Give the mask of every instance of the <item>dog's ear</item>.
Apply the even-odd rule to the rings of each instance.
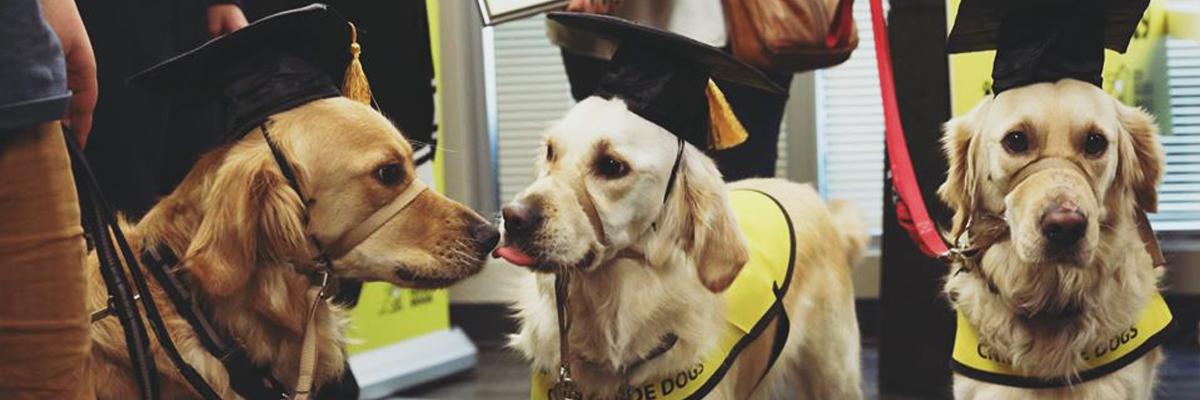
[[[1116,106],[1118,119],[1123,133],[1120,138],[1118,168],[1118,180],[1134,193],[1138,206],[1148,212],[1157,212],[1157,185],[1162,181],[1164,165],[1164,151],[1159,141],[1157,127],[1154,117],[1139,108],[1127,106],[1118,102]]]
[[[954,225],[956,230],[964,224],[966,219],[973,211],[975,204],[973,196],[977,196],[977,181],[975,169],[975,162],[972,156],[973,139],[978,129],[977,119],[986,112],[990,102],[990,98],[985,98],[982,102],[965,115],[951,119],[945,125],[942,140],[943,148],[947,161],[948,170],[946,179],[937,192],[940,198],[955,210]],[[959,232],[951,231],[952,236]]]
[[[685,238],[684,249],[693,256],[698,269],[697,273],[704,286],[716,294],[728,288],[750,257],[746,240],[734,218],[722,178],[714,163],[695,148],[688,146],[681,164],[671,208],[671,212],[681,213],[680,237]]]
[[[242,141],[229,150],[225,158],[217,168],[202,202],[202,219],[185,258],[185,263],[206,292],[215,295],[228,295],[244,286],[256,267],[265,262],[279,262],[306,249],[301,199],[288,185],[270,154],[266,143],[252,132],[250,138]]]

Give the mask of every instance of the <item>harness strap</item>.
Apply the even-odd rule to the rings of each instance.
[[[581,356],[575,357],[588,367],[597,370],[614,372],[618,375],[627,377],[635,373],[637,369],[649,362],[663,355],[672,349],[678,343],[678,336],[672,332],[662,337],[658,344],[647,353],[629,362],[623,362],[624,365],[620,371],[613,371],[603,362],[587,359]]]
[[[321,286],[311,286],[307,294],[311,304],[307,312],[305,334],[304,334],[296,387],[292,400],[307,400],[311,393],[317,355],[317,320],[316,315],[320,304],[325,298],[325,290],[328,284],[328,274],[323,274]]]
[[[202,347],[221,362],[230,377],[230,386],[243,397],[258,399],[277,399],[286,398],[287,392],[284,385],[273,376],[268,368],[258,366],[249,359],[246,350],[235,340],[225,340],[212,325],[188,288],[175,274],[184,270],[174,252],[164,244],[160,244],[152,250],[148,247],[143,250],[141,259],[165,293],[180,316],[189,324]]]
[[[682,138],[678,138],[678,147],[677,154],[673,163],[672,169],[668,179],[663,199],[663,203],[665,204],[673,191],[674,184],[677,178],[685,148],[685,142]]]

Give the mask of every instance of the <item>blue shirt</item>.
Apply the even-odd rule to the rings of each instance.
[[[31,126],[60,119],[65,115],[71,95],[67,87],[66,71],[63,53],[57,36],[43,19],[38,0],[0,0],[0,134],[19,128]]]

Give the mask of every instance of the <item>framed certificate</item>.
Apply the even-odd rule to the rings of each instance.
[[[569,2],[566,0],[477,0],[483,20],[484,26],[490,26],[540,13],[546,11],[563,8]]]

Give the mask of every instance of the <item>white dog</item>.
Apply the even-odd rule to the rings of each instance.
[[[696,148],[686,144],[675,182],[669,179],[682,143],[671,133],[629,111],[623,100],[593,97],[579,103],[548,134],[536,181],[505,208],[504,242],[496,254],[539,272],[562,271],[570,276],[568,359],[574,380],[587,397],[611,397],[624,382],[632,385],[633,398],[660,397],[708,385],[697,393],[721,399],[767,398],[860,399],[859,339],[850,271],[866,240],[858,215],[847,206],[826,207],[812,188],[779,180],[749,180],[725,186],[713,162]],[[532,361],[539,382],[548,384],[558,377],[560,354],[554,274],[536,273],[522,279],[514,306],[521,327],[510,343]],[[742,349],[730,351],[729,323],[759,309],[729,306],[723,292],[757,291],[757,300],[778,301],[784,314],[768,314],[758,331],[745,337]],[[754,238],[764,236],[783,243],[780,257],[793,273],[782,294],[773,294],[770,280],[757,287],[747,259],[775,257]],[[747,217],[764,213],[779,214],[781,226]],[[729,199],[740,196],[759,205],[746,212]],[[725,355],[729,355],[730,367],[717,370]],[[535,385],[535,396],[544,394],[547,387]]]
[[[948,122],[943,143],[950,162],[949,175],[938,194],[956,210],[954,232],[980,252],[957,262],[946,282],[945,292],[959,313],[961,342],[966,322],[978,337],[979,345],[956,352],[955,361],[978,356],[970,365],[956,365],[954,396],[964,399],[1067,398],[1092,399],[1152,399],[1156,367],[1162,359],[1154,329],[1147,330],[1147,317],[1170,317],[1157,292],[1161,268],[1156,268],[1145,243],[1154,243],[1147,227],[1139,227],[1140,210],[1156,210],[1156,185],[1162,178],[1163,154],[1152,117],[1138,109],[1122,105],[1093,85],[1069,79],[1015,88],[981,102],[972,112]],[[1021,385],[999,384],[980,374],[979,363],[1013,371]],[[1126,354],[1123,360],[1099,364],[1099,360],[1115,354]]]

